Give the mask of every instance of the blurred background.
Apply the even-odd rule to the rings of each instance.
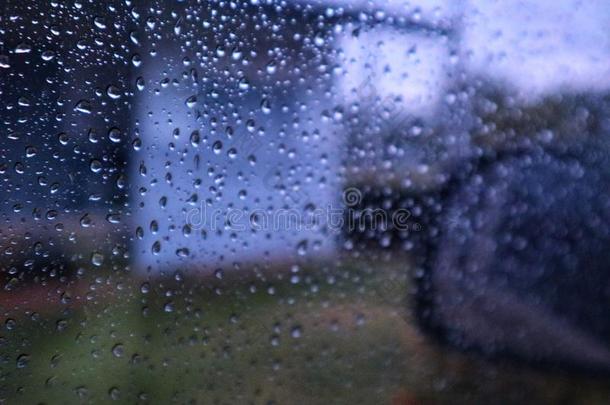
[[[607,378],[454,350],[421,331],[416,309],[426,246],[438,239],[433,222],[440,213],[448,181],[476,158],[491,160],[525,148],[599,136],[609,131],[610,71],[610,7],[603,1],[403,1],[292,0],[208,1],[47,1],[30,3],[7,0],[0,7],[0,277],[0,398],[7,403],[358,403],[377,404],[478,403],[607,403],[610,393]]]

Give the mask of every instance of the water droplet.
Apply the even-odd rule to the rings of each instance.
[[[194,94],[193,96],[188,97],[185,102],[186,106],[189,108],[193,108],[196,106],[197,102],[197,98]]]
[[[140,289],[140,291],[144,294],[148,294],[146,293],[150,292],[150,284],[151,283],[145,282],[141,284]]]
[[[36,147],[32,146],[27,146],[25,151],[27,159],[33,157],[37,155],[37,151]]]
[[[212,146],[213,152],[218,155],[219,154],[221,153],[223,146],[222,142],[219,140],[217,141],[215,141]]]
[[[140,55],[138,54],[134,54],[131,59],[131,61],[134,67],[138,67],[142,64],[142,60]]]
[[[241,59],[243,55],[242,51],[238,48],[236,47],[232,49],[231,58],[236,61]]]
[[[298,255],[303,256],[307,254],[308,248],[308,240],[303,240],[299,242],[297,246],[297,251]]]
[[[93,252],[91,256],[91,262],[93,265],[98,267],[102,265],[104,260],[104,256],[101,253],[97,252]]]
[[[80,220],[80,225],[85,228],[87,228],[91,226],[92,225],[92,221],[88,214],[83,215]]]
[[[108,96],[112,99],[119,99],[121,96],[119,88],[113,85],[109,85],[106,90]]]
[[[180,35],[182,30],[182,18],[179,18],[174,27],[174,34],[176,35]]]
[[[124,347],[121,343],[118,343],[113,346],[111,351],[114,356],[118,358],[123,357],[125,352]]]
[[[134,151],[138,151],[140,150],[142,146],[142,142],[140,138],[136,138],[132,143],[132,149],[133,147]]]
[[[94,25],[98,28],[104,30],[102,29],[106,29],[106,24],[103,18],[99,16],[95,16],[97,17],[94,17]]]
[[[267,64],[266,69],[267,73],[272,74],[274,74],[277,70],[277,65],[275,61],[273,60]]]
[[[0,55],[0,68],[2,68],[6,69],[10,68],[10,60],[8,55]]]
[[[269,100],[270,99],[264,98],[261,102],[261,109],[264,114],[270,114],[271,112],[271,104]]]
[[[47,50],[48,51],[44,51],[41,55],[41,58],[45,61],[49,61],[53,59],[55,57],[55,53],[53,51]]]
[[[300,326],[296,326],[291,329],[291,337],[296,338],[300,338],[302,335],[302,329]]]
[[[164,304],[164,312],[170,313],[174,311],[174,306],[173,302],[170,301]]]
[[[57,136],[59,143],[63,146],[67,145],[69,141],[69,137],[67,133],[63,133],[63,132],[57,135]]]
[[[240,90],[244,91],[249,89],[250,85],[250,84],[247,78],[243,77],[238,82],[238,86]]]
[[[108,394],[111,399],[115,401],[119,400],[120,398],[120,391],[117,387],[113,387],[109,389]]]
[[[136,86],[139,91],[143,91],[145,87],[145,82],[143,78],[142,77],[138,77],[136,80]]]
[[[106,216],[106,220],[110,223],[113,224],[117,224],[121,223],[121,218],[120,214],[116,213],[111,213]]]
[[[176,255],[179,257],[188,257],[190,252],[188,248],[180,248],[176,250]]]
[[[8,318],[5,322],[5,326],[7,330],[14,330],[16,326],[16,322],[14,319],[10,318]]]
[[[190,140],[191,144],[193,147],[197,147],[199,145],[200,141],[200,135],[198,131],[194,131],[191,133]]]
[[[92,159],[90,162],[90,170],[94,173],[99,173],[102,169],[103,168],[102,164],[99,160],[95,159]]]
[[[90,101],[83,99],[78,102],[75,106],[75,110],[86,114],[90,114],[92,111],[92,107]]]
[[[30,53],[32,49],[32,47],[28,44],[24,43],[20,43],[22,44],[17,45],[14,52],[17,54],[21,54]]]
[[[20,354],[17,358],[16,363],[16,367],[20,369],[28,366],[30,358],[29,355],[25,354]]]
[[[114,143],[119,143],[122,141],[121,132],[118,128],[114,127],[116,128],[111,128],[108,133],[108,138]]]
[[[137,32],[135,31],[131,31],[129,36],[130,38],[130,39],[134,45],[140,45],[140,43]]]

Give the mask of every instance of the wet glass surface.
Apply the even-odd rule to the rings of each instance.
[[[0,14],[0,399],[8,403],[315,403],[416,404],[439,403],[606,403],[609,397],[610,345],[608,248],[610,241],[609,155],[610,107],[610,9],[603,1],[378,1],[302,0],[3,2]]]

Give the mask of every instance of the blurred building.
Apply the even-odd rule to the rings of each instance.
[[[137,270],[154,272],[187,268],[207,272],[239,262],[273,263],[292,262],[311,256],[322,258],[333,253],[337,230],[328,229],[327,210],[338,205],[340,195],[336,180],[327,174],[339,165],[337,150],[340,144],[333,127],[330,67],[327,44],[315,44],[310,34],[319,14],[289,7],[276,12],[273,7],[246,6],[234,9],[211,4],[174,14],[152,17],[151,25],[140,33],[142,64],[134,69],[139,84],[133,117],[138,140],[131,157],[131,200],[134,235],[132,257]],[[169,19],[176,25],[150,29],[156,22]],[[268,20],[258,19],[268,14]]]

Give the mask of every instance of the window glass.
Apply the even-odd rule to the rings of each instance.
[[[609,174],[610,92],[610,9],[604,1],[549,0],[521,1],[172,0],[103,2],[88,0],[22,2],[8,0],[0,5],[0,401],[10,403],[325,403],[409,404],[505,401],[511,403],[581,402],[606,403],[610,390],[609,254],[610,232]]]

